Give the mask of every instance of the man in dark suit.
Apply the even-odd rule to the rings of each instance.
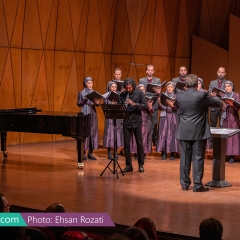
[[[126,168],[122,172],[133,172],[132,162],[130,150],[130,142],[133,133],[136,140],[138,156],[139,172],[144,172],[144,151],[142,137],[142,115],[141,110],[147,109],[148,106],[145,100],[145,97],[143,92],[137,88],[136,89],[136,84],[134,79],[130,78],[125,78],[123,85],[125,91],[121,92],[120,97],[120,102],[126,105],[129,115],[130,119],[124,119],[123,124],[124,146],[125,155],[126,161]]]
[[[207,115],[208,107],[214,107],[219,108],[222,106],[222,102],[211,97],[209,95],[207,92],[203,92],[197,91],[198,79],[197,75],[193,74],[189,74],[184,78],[187,88],[186,92],[178,93],[177,95],[175,104],[178,106],[178,113],[180,119],[176,137],[180,140],[180,181],[183,190],[188,190],[191,183],[190,175],[191,163],[192,160],[193,164],[193,179],[194,183],[193,192],[201,192],[208,191],[208,188],[204,188],[202,182],[203,175],[204,169],[204,158],[206,147],[207,140],[211,135],[210,130],[207,119]]]
[[[161,84],[161,79],[153,76],[154,74],[154,67],[152,64],[148,64],[146,68],[146,72],[147,76],[139,80],[139,84],[143,84],[146,86],[150,83],[157,84]],[[158,103],[156,100],[156,102],[153,106],[154,111],[152,115],[151,114],[152,129],[153,133],[152,138],[153,144],[156,145],[157,139],[157,131],[158,113]],[[155,94],[159,94],[161,93],[161,88],[154,88]],[[147,96],[151,95],[155,95],[152,93],[147,92],[146,94]]]
[[[210,96],[216,99],[220,99],[221,96],[219,96],[215,93],[217,92],[212,92],[212,89],[215,87],[219,88],[223,90],[224,90],[224,85],[227,80],[224,78],[226,74],[225,68],[221,67],[220,67],[217,72],[217,79],[210,82],[209,88],[209,92]],[[221,109],[210,108],[210,126],[212,127],[216,127],[217,125],[218,119],[220,122],[221,116]],[[212,137],[210,142],[211,148],[213,144],[213,142]]]

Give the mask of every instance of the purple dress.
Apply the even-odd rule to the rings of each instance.
[[[163,111],[161,113],[160,115],[158,129],[158,140],[156,150],[158,152],[167,152],[165,153],[172,152],[179,152],[179,144],[177,138],[176,140],[176,135],[178,123],[177,107],[172,108],[168,106],[168,107],[163,106],[165,105],[159,104],[159,109]],[[175,93],[169,94],[167,91],[166,94],[167,95],[172,98],[176,98],[176,94]]]
[[[113,124],[113,120],[111,119],[105,119],[104,133],[103,146],[105,148],[114,148],[114,135],[115,129]],[[117,119],[116,122],[116,127],[117,143],[117,147],[123,147],[123,130],[122,119]],[[104,102],[107,104],[111,104],[111,102],[106,100]]]
[[[85,88],[80,92],[78,94],[78,98],[77,105],[80,107],[82,107],[81,112],[85,115],[91,114],[91,124],[92,122],[91,129],[91,133],[89,138],[88,136],[85,140],[85,143],[84,150],[89,150],[90,138],[91,136],[91,140],[92,150],[97,149],[98,149],[98,141],[99,143],[98,136],[98,120],[96,111],[94,103],[88,100],[84,100],[86,95],[92,92],[94,90]],[[100,105],[95,105],[98,106]]]
[[[143,140],[144,154],[148,154],[152,152],[152,136],[153,132],[152,128],[151,115],[153,112],[153,111],[146,110],[142,110],[141,112],[142,114],[142,121],[143,119],[142,126],[142,136]],[[130,145],[130,149],[131,153],[137,153],[137,148],[136,141],[134,136],[133,134],[131,140]]]
[[[230,106],[228,103],[227,105],[225,113],[226,114],[223,113],[221,118],[222,122],[222,127],[225,128],[230,128],[239,129],[239,118],[238,111],[239,109],[235,106]],[[226,155],[231,156],[236,155],[240,155],[240,134],[236,134],[236,135],[226,139]],[[240,94],[236,93],[233,92],[232,96],[227,96],[225,93],[225,97],[229,97],[233,98],[238,102],[240,102],[239,95]]]

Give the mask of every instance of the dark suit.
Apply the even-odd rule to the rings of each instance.
[[[130,142],[132,135],[133,134],[134,134],[136,141],[137,145],[138,157],[138,162],[139,166],[143,166],[144,164],[144,151],[142,137],[142,115],[141,110],[147,109],[147,102],[146,104],[144,93],[140,90],[136,88],[130,95],[129,93],[129,99],[131,99],[137,105],[133,106],[132,107],[129,103],[127,106],[127,110],[129,114],[130,119],[124,119],[123,124],[124,143],[124,147],[126,162],[126,166],[132,165],[132,163],[130,151]],[[128,93],[127,91],[120,93],[120,102],[124,105],[127,98],[128,94]]]
[[[157,140],[157,129],[156,127],[156,132],[154,129],[156,125],[158,121],[158,101],[156,101],[156,102],[153,106],[154,111],[152,115],[151,116],[151,121],[152,131],[154,130],[153,137],[152,135],[153,141],[154,142],[158,141]],[[139,84],[144,84],[146,87],[148,84],[148,78],[146,77],[139,79]],[[161,79],[159,78],[153,77],[151,83],[156,84],[161,84]],[[146,93],[146,95],[155,95],[152,93]]]
[[[191,165],[191,161],[193,161],[193,171],[194,189],[199,189],[203,188],[202,180],[203,176],[204,166],[204,158],[206,147],[207,139],[211,136],[209,127],[207,119],[207,107],[221,107],[221,101],[213,99],[209,96],[207,92],[202,92],[198,91],[194,88],[189,88],[186,92],[182,93],[178,93],[176,99],[176,103],[178,106],[178,113],[180,119],[176,137],[180,140],[180,181],[183,188],[188,188],[191,183],[190,175]]]

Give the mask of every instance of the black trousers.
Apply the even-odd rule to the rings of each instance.
[[[124,147],[126,162],[126,166],[131,165],[132,165],[132,162],[130,150],[130,143],[132,134],[134,134],[136,141],[137,146],[138,162],[139,166],[144,165],[144,151],[142,137],[142,126],[135,128],[128,128],[124,126],[123,125],[124,143]]]
[[[190,176],[191,166],[191,162],[193,162],[193,173],[194,189],[199,189],[203,187],[202,181],[204,170],[204,157],[206,148],[207,140],[208,139],[206,139],[202,140],[188,141],[180,140],[180,182],[183,188],[186,188],[190,186],[191,182]]]

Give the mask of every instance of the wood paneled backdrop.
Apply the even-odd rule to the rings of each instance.
[[[232,55],[231,62],[236,62],[239,51],[238,42],[234,40],[235,36],[230,36],[230,41],[234,42],[228,54],[229,38],[229,14],[240,17],[240,2],[235,0],[99,0],[0,0],[0,108],[27,107],[35,106],[43,110],[66,111],[80,111],[76,104],[78,91],[83,90],[82,82],[84,77],[88,75],[94,77],[94,88],[101,93],[105,92],[107,82],[112,79],[114,67],[119,67],[123,69],[123,78],[130,76],[137,80],[145,75],[145,66],[150,63],[155,64],[155,75],[163,80],[177,76],[179,67],[184,65],[191,70],[192,35],[196,36],[202,41],[211,45],[224,55],[224,60],[229,55]],[[53,141],[63,139],[63,136],[57,136],[21,133],[10,133],[8,139],[8,144],[14,144],[45,141]],[[98,109],[100,137],[103,133],[104,118],[100,108]],[[239,36],[239,23],[233,23],[231,31]],[[194,63],[194,70],[205,78],[204,69],[199,69],[198,65]],[[233,48],[238,47],[237,52]],[[233,22],[237,20],[233,17]],[[201,58],[199,62],[205,60]],[[212,60],[209,65],[213,64]]]

